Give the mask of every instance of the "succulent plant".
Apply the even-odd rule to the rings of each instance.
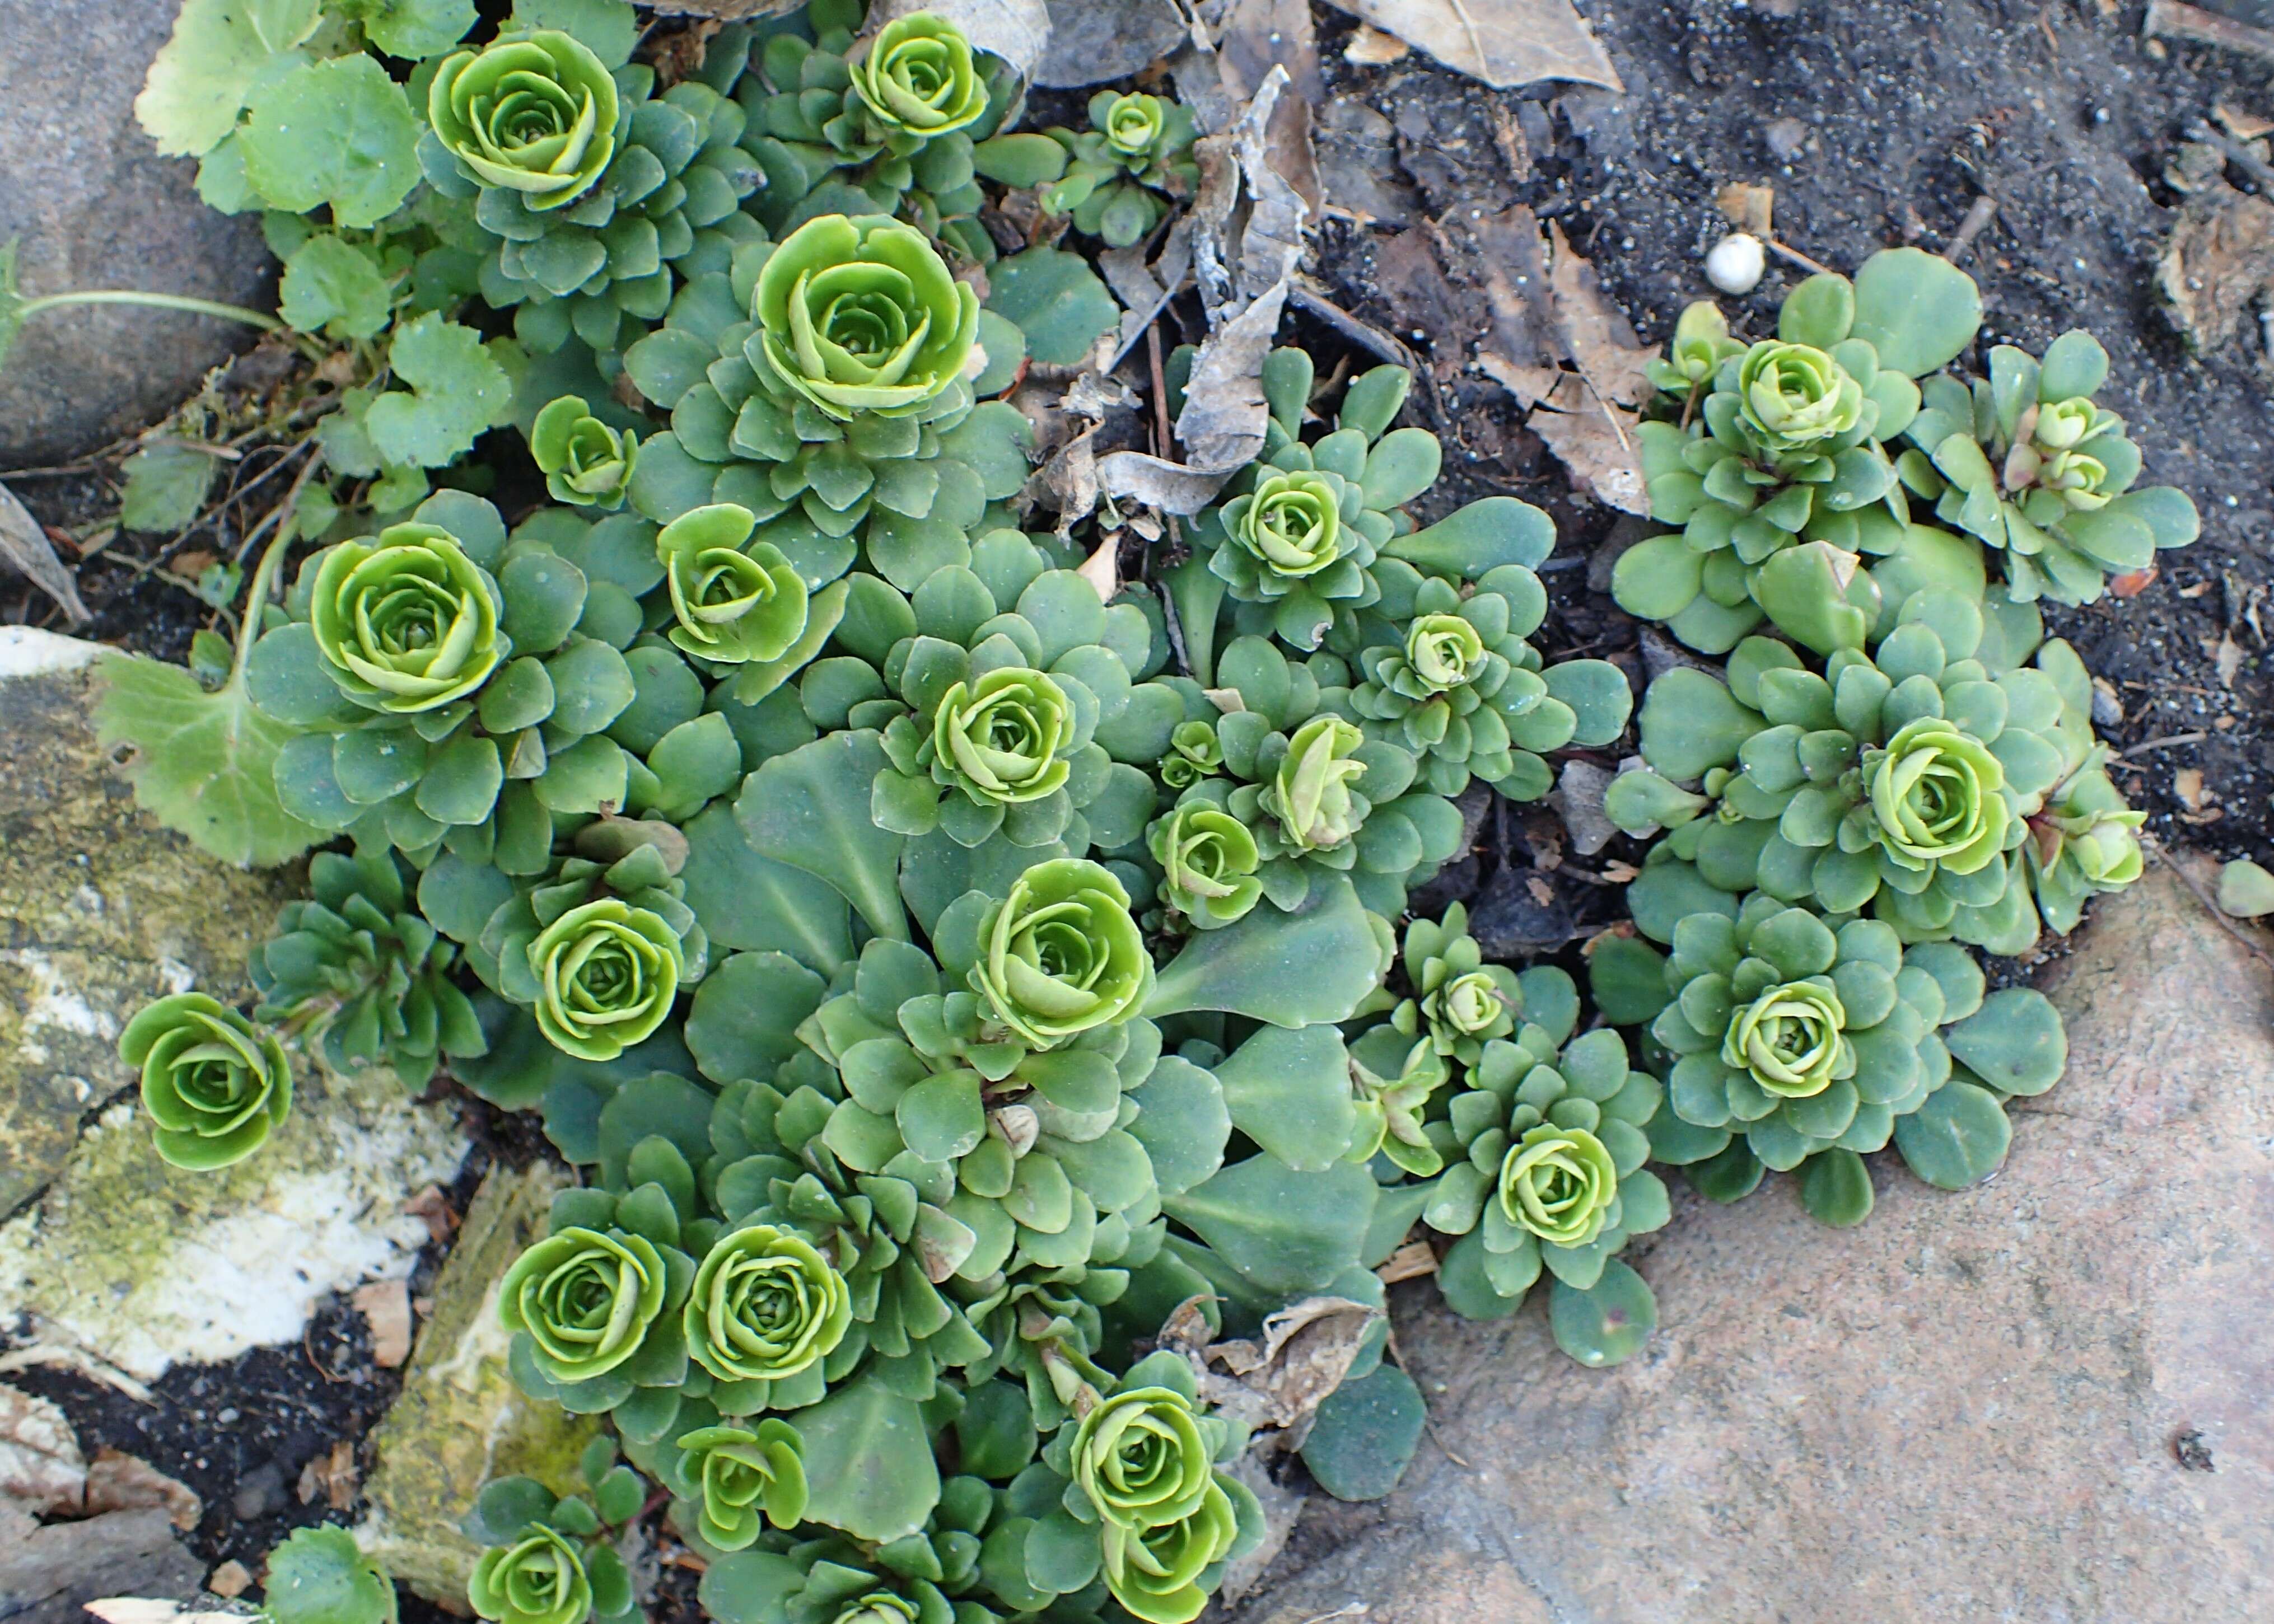
[[[1693,305],[1681,319],[1665,359],[1653,365],[1657,414],[1638,434],[1653,516],[1683,530],[1645,541],[1623,554],[1614,573],[1613,595],[1633,614],[1666,622],[1681,640],[1712,653],[1728,650],[1767,613],[1787,628],[1822,620],[1842,602],[1856,554],[1884,554],[1900,546],[1911,518],[1905,492],[1885,447],[1908,430],[1920,406],[1919,376],[1939,370],[1970,344],[1981,320],[1979,291],[1962,271],[1916,248],[1874,254],[1852,281],[1827,272],[1807,279],[1785,297],[1775,339],[1740,346],[1712,305]],[[1782,553],[1822,543],[1803,557],[1769,567]]]
[[[1625,1357],[1648,1331],[1649,1293],[1636,1276],[1611,1261],[1629,1237],[1660,1228],[1669,1216],[1664,1185],[1643,1166],[1653,1148],[1646,1130],[1661,1108],[1661,1090],[1656,1079],[1630,1068],[1623,1038],[1608,1027],[1570,1037],[1578,1006],[1576,988],[1561,970],[1544,968],[1525,973],[1517,1002],[1525,1019],[1512,1037],[1488,1039],[1431,1134],[1448,1163],[1420,1213],[1428,1227],[1459,1238],[1444,1260],[1442,1282],[1449,1306],[1472,1318],[1495,1317],[1514,1311],[1545,1267],[1562,1294],[1599,1292],[1638,1332],[1629,1341],[1577,1343],[1565,1334],[1566,1313],[1555,1315],[1559,1342],[1585,1363],[1603,1364]]]
[[[689,1355],[719,1381],[778,1383],[801,1375],[837,1347],[851,1321],[852,1311],[844,1280],[799,1233],[756,1222],[724,1234],[712,1244],[697,1268],[684,1314]]]
[[[326,552],[316,569],[308,600],[316,647],[342,691],[358,703],[391,714],[416,714],[465,699],[479,689],[510,650],[510,640],[500,637],[501,593],[487,572],[466,555],[459,538],[436,524],[409,523],[388,527],[372,543],[346,541]]]
[[[1017,78],[1001,60],[976,51],[953,19],[921,11],[893,19],[864,40],[856,38],[864,8],[860,0],[825,0],[806,10],[811,37],[788,31],[772,34],[736,94],[750,117],[747,146],[768,177],[757,208],[771,229],[785,232],[825,213],[906,214],[932,234],[949,236],[967,252],[985,247],[983,233],[961,230],[983,201],[973,171],[974,141],[991,133],[1020,95]]]
[[[1630,833],[1678,824],[1669,847],[1725,890],[1763,891],[1839,914],[1869,907],[1909,942],[1953,937],[2007,953],[2023,951],[2040,927],[2023,846],[2049,796],[2080,773],[2091,750],[2088,690],[2073,651],[2058,641],[2036,649],[2033,666],[2010,663],[2014,650],[1984,640],[1985,621],[1972,604],[1922,594],[1904,605],[1901,622],[1871,657],[1842,649],[1816,675],[1786,645],[1755,637],[1738,645],[1725,680],[1679,667],[1654,682],[1642,710],[1643,757],[1653,771],[1621,776],[1607,797],[1606,812]],[[2121,873],[2120,853],[2112,853],[2105,876]],[[2064,899],[2056,910],[2073,925],[2075,914]],[[1699,779],[1702,795],[1678,786]]]
[[[1169,752],[1162,756],[1157,771],[1163,784],[1172,790],[1184,790],[1201,779],[1223,771],[1224,754],[1211,721],[1196,718],[1178,723],[1171,731]]]
[[[636,1472],[617,1461],[615,1440],[603,1436],[588,1444],[576,1463],[584,1492],[559,1496],[531,1477],[506,1477],[485,1483],[463,1520],[464,1531],[483,1547],[468,1584],[468,1600],[477,1615],[498,1624],[582,1624],[594,1617],[602,1624],[628,1624],[639,1616],[629,1569],[610,1540],[644,1509],[647,1485]]]
[[[2129,807],[2101,763],[2109,755],[2105,746],[2097,746],[2089,760],[2047,795],[2044,806],[2029,819],[2029,838],[2023,846],[2030,887],[2040,918],[2048,928],[2063,936],[2075,928],[2089,897],[2123,889],[2141,877],[2145,863],[2138,835],[2147,815]]]
[[[1175,806],[1148,827],[1147,848],[1163,873],[1159,893],[1163,904],[1193,929],[1216,929],[1243,918],[1262,895],[1261,881],[1256,876],[1261,856],[1254,835],[1237,817],[1203,798]]]
[[[159,1156],[175,1166],[202,1172],[233,1164],[256,1151],[289,1114],[293,1087],[290,1063],[277,1038],[205,994],[182,993],[157,999],[139,1011],[121,1032],[117,1049],[123,1061],[140,1070],[140,1095]]]
[[[555,1383],[579,1383],[606,1374],[638,1353],[651,1327],[674,1306],[675,1293],[662,1255],[645,1237],[629,1232],[606,1233],[571,1225],[529,1246],[508,1270],[498,1292],[500,1320],[510,1333],[528,1336],[535,1365]]]
[[[1503,565],[1536,566],[1553,547],[1554,531],[1545,515],[1511,498],[1485,498],[1422,530],[1402,509],[1436,480],[1442,455],[1434,436],[1417,427],[1389,429],[1411,387],[1411,375],[1395,365],[1378,367],[1351,380],[1332,432],[1311,445],[1299,440],[1314,380],[1313,363],[1304,350],[1280,348],[1265,361],[1262,382],[1271,411],[1263,455],[1224,485],[1223,499],[1185,528],[1194,556],[1171,573],[1171,588],[1195,678],[1211,683],[1218,615],[1229,597],[1235,634],[1276,635],[1299,651],[1317,649],[1331,626],[1344,628],[1337,647],[1356,635],[1352,619],[1382,598],[1386,580],[1397,582],[1400,604],[1419,590],[1422,575],[1474,582]]]
[[[2140,451],[2126,435],[2123,419],[2090,399],[2105,380],[2109,357],[2090,334],[2073,329],[2055,340],[2040,360],[2009,344],[1988,350],[1988,377],[1968,383],[1945,374],[1927,380],[1922,409],[1905,432],[1913,447],[1898,460],[1904,482],[1944,523],[2000,551],[2007,592],[2016,598],[2087,604],[2101,597],[2108,574],[2147,568],[2158,551],[2187,545],[2199,534],[2200,520],[2191,499],[2175,487],[2133,488],[2142,467]]]
[[[555,501],[613,510],[622,506],[628,484],[636,466],[637,435],[630,430],[618,431],[590,413],[584,400],[574,395],[556,398],[538,411],[528,435],[531,456],[546,477],[547,491]]]
[[[1444,1165],[1444,1154],[1427,1132],[1427,1110],[1453,1076],[1450,1063],[1429,1043],[1387,1025],[1372,1028],[1350,1043],[1348,1053],[1357,1122],[1346,1158],[1354,1162],[1368,1162],[1379,1154],[1405,1173],[1425,1179],[1441,1172]]]
[[[365,857],[320,852],[309,863],[310,898],[286,903],[268,939],[252,959],[251,975],[260,999],[255,1015],[304,1040],[320,1038],[328,1063],[342,1071],[386,1062],[408,1086],[422,1087],[442,1056],[470,1057],[484,1054],[486,1043],[470,1000],[449,979],[457,952],[418,911],[396,857],[383,852]]]
[[[1046,133],[1065,149],[1064,166],[1040,194],[1045,214],[1072,216],[1074,226],[1117,248],[1129,246],[1148,237],[1177,199],[1189,195],[1198,180],[1198,167],[1191,154],[1197,132],[1191,109],[1148,94],[1099,91],[1089,101],[1090,128],[1081,132],[1055,127]],[[983,173],[997,173],[984,150],[979,155]]]
[[[510,1545],[484,1551],[469,1582],[469,1601],[478,1616],[505,1624],[582,1624],[592,1613],[592,1590],[578,1547],[558,1530],[538,1524]]]
[[[757,1422],[753,1429],[725,1425],[697,1429],[679,1437],[678,1490],[697,1510],[697,1532],[712,1546],[721,1551],[741,1550],[755,1543],[765,1525],[784,1531],[796,1527],[810,1495],[803,1470],[802,1440],[790,1424],[771,1416]]]
[[[1052,859],[1026,869],[1002,899],[990,901],[976,931],[978,953],[968,978],[997,1021],[1018,1040],[1038,1050],[1053,1049],[1094,1027],[1118,1022],[1141,1010],[1153,983],[1153,966],[1130,911],[1129,893],[1111,870],[1084,859]]]
[[[675,621],[667,635],[683,652],[721,665],[774,661],[792,647],[804,633],[810,615],[806,584],[776,547],[763,542],[746,546],[756,523],[749,510],[729,503],[694,508],[664,526],[655,538]]]
[[[1479,1063],[1485,1042],[1510,1036],[1524,1005],[1517,974],[1502,966],[1483,964],[1480,944],[1469,934],[1466,906],[1457,902],[1448,905],[1439,922],[1415,918],[1406,925],[1401,961],[1411,993],[1394,1006],[1391,1019],[1395,1029],[1406,1039],[1425,1041],[1434,1053],[1472,1068]]]
[[[675,288],[687,274],[724,272],[738,246],[764,241],[764,231],[740,207],[763,177],[757,163],[737,145],[746,131],[743,109],[702,79],[686,79],[657,95],[652,68],[599,57],[587,44],[556,30],[505,34],[478,52],[461,51],[443,62],[433,78],[418,157],[450,232],[478,252],[478,291],[492,308],[516,310],[515,334],[530,350],[551,355],[572,336],[611,357],[666,313]],[[740,33],[717,39],[705,77],[732,81]],[[629,49],[629,30],[613,49]]]

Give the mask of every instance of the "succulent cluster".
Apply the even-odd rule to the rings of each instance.
[[[1418,905],[1419,887],[1451,886],[1493,797],[1540,799],[1571,749],[1618,762],[1634,703],[1621,664],[1549,658],[1548,516],[1505,495],[1418,521],[1442,458],[1395,365],[1324,377],[1298,348],[1265,356],[1261,453],[1141,562],[1128,514],[1033,517],[1031,383],[1100,359],[1120,313],[1080,253],[997,248],[991,182],[1115,246],[1148,237],[1193,186],[1193,114],[1151,94],[1100,94],[1087,132],[1019,131],[1020,80],[944,17],[839,0],[682,36],[664,83],[621,0],[529,3],[477,46],[425,9],[335,0],[337,25],[275,41],[248,112],[192,142],[208,195],[268,205],[290,315],[361,369],[317,440],[328,470],[265,554],[217,707],[228,762],[172,745],[146,784],[225,783],[266,820],[230,845],[203,804],[170,820],[235,859],[281,861],[335,838],[255,960],[251,1017],[196,991],[159,999],[124,1030],[160,1156],[207,1169],[251,1154],[289,1114],[295,1056],[455,1079],[503,1109],[533,1109],[577,1179],[496,1288],[496,1325],[523,1392],[603,1424],[574,1492],[507,1477],[478,1498],[471,1606],[496,1624],[621,1624],[639,1612],[640,1525],[664,1505],[712,1616],[745,1624],[1189,1624],[1263,1524],[1231,1465],[1249,1437],[1201,1343],[1269,1337],[1306,1298],[1355,1307],[1344,1380],[1397,1400],[1306,1415],[1306,1456],[1411,1455],[1422,1402],[1383,1350],[1383,1263],[1426,1246],[1447,1303],[1475,1318],[1510,1314],[1541,1279],[1557,1343],[1589,1365],[1632,1356],[1658,1311],[1621,1249],[1670,1217],[1655,1161],[1727,1200],[1786,1170],[1826,1222],[1864,1217],[1878,1149],[1954,1189],[1999,1164],[2008,1100],[2050,1087],[2066,1060],[2058,1017],[2035,992],[1990,990],[1969,947],[2015,954],[2141,871],[2136,829],[2092,736],[2089,679],[2029,600],[2076,598],[2194,530],[2185,497],[2134,487],[2141,458],[2096,395],[2105,358],[2077,335],[1961,382],[1980,305],[1962,272],[1905,249],[1795,289],[1773,340],[1745,344],[1706,306],[1682,317],[1641,446],[1663,535],[1619,560],[1618,600],[1726,665],[1674,664],[1650,686],[1608,814],[1651,848],[1625,893],[1635,923],[1588,944],[1589,1006],[1566,969],[1489,964],[1463,904]],[[386,183],[277,165],[272,126],[301,104],[370,136]],[[508,424],[523,436],[548,499],[507,515],[511,470],[466,455]],[[367,1591],[373,1576],[311,1543],[282,1568]],[[1161,369],[1175,418],[1195,360],[1182,348]]]

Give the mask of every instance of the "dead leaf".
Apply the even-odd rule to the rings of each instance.
[[[1633,416],[1622,419],[1621,410],[1595,396],[1577,376],[1565,372],[1549,397],[1526,417],[1526,425],[1537,432],[1564,467],[1576,485],[1606,505],[1630,514],[1647,515],[1649,505],[1632,434]],[[1490,357],[1480,357],[1480,365],[1491,372]]]
[[[61,562],[44,530],[7,486],[0,484],[0,561],[26,577],[63,607],[68,622],[73,626],[84,625],[93,618],[79,594],[75,579]]]
[[[106,1624],[247,1624],[242,1613],[222,1611],[190,1611],[177,1601],[153,1598],[116,1597],[85,1602],[85,1610]]]
[[[1772,222],[1775,189],[1769,185],[1732,182],[1720,189],[1715,197],[1716,205],[1735,230],[1743,231],[1766,240],[1773,236]]]
[[[0,1503],[12,1503],[37,1515],[77,1507],[81,1503],[88,1471],[68,1419],[56,1404],[11,1387],[0,1386]]]
[[[1411,49],[1404,41],[1367,24],[1361,24],[1346,45],[1343,54],[1345,61],[1359,66],[1383,66],[1397,62],[1409,54]]]
[[[1252,1426],[1281,1428],[1284,1448],[1299,1447],[1317,1405],[1340,1385],[1367,1333],[1383,1313],[1379,1308],[1337,1297],[1312,1297],[1290,1304],[1264,1319],[1262,1339],[1207,1342],[1207,1321],[1197,1311],[1198,1298],[1181,1305],[1163,1329],[1160,1344],[1181,1351],[1193,1366],[1201,1395],[1221,1417]]]
[[[438,1245],[446,1244],[457,1229],[459,1218],[448,1205],[447,1197],[437,1184],[429,1184],[403,1203],[401,1209],[405,1215],[419,1217],[425,1225],[432,1243]]]
[[[217,1565],[207,1580],[206,1586],[208,1591],[225,1599],[233,1599],[244,1594],[253,1583],[253,1576],[241,1561],[232,1559]]]
[[[1424,1241],[1413,1241],[1399,1246],[1374,1272],[1387,1285],[1435,1274],[1439,1267],[1439,1261],[1434,1250]]]
[[[1563,764],[1556,788],[1547,799],[1560,815],[1575,853],[1589,857],[1602,850],[1619,831],[1604,813],[1605,796],[1615,773],[1588,762],[1570,758]]]
[[[2214,655],[2216,669],[2222,685],[2231,688],[2243,657],[2241,649],[2228,633],[2222,633]]]
[[[165,1510],[175,1529],[186,1533],[196,1527],[203,1514],[203,1503],[192,1489],[135,1456],[104,1447],[87,1468],[83,1505],[85,1515],[94,1515],[110,1511],[154,1508]]]
[[[1046,52],[1051,34],[1051,13],[1043,0],[877,0],[870,8],[864,31],[871,34],[886,23],[910,13],[922,12],[944,17],[958,25],[974,45],[1003,58],[1023,78],[1031,78]]]
[[[312,1457],[304,1467],[297,1485],[297,1493],[302,1505],[312,1504],[320,1497],[331,1509],[343,1511],[352,1507],[359,1490],[359,1476],[353,1442],[342,1440],[327,1454]]]
[[[1640,869],[1624,861],[1614,861],[1604,865],[1601,877],[1614,884],[1628,884],[1639,876]]]
[[[2274,287],[2274,201],[2236,191],[2221,181],[2185,199],[2158,264],[2158,286],[2174,320],[2193,351],[2202,356],[2228,349],[2256,325],[2255,311],[2262,298]]]
[[[1270,169],[1286,178],[1314,214],[1323,201],[1319,168],[1311,137],[1312,109],[1326,101],[1309,0],[1233,0],[1216,39],[1217,67],[1224,90],[1237,102],[1251,96],[1274,65],[1285,67],[1292,94],[1277,99],[1267,124],[1266,154]]]
[[[2201,812],[2203,808],[2206,796],[2203,783],[2203,775],[2198,768],[2178,769],[2173,774],[2173,793],[2192,812]]]
[[[2160,573],[2158,567],[2151,565],[2140,569],[2119,573],[2109,579],[2109,590],[2111,594],[2122,599],[2136,597],[2155,581]]]
[[[352,1304],[365,1319],[371,1332],[374,1364],[384,1369],[401,1367],[410,1354],[412,1339],[412,1321],[406,1281],[399,1280],[374,1282],[358,1289],[351,1296]]]
[[[1119,590],[1119,579],[1118,568],[1118,535],[1108,535],[1075,572],[1091,584],[1103,604],[1111,604]]]
[[[1623,93],[1623,86],[1607,55],[1570,0],[1329,0],[1336,7],[1419,49],[1457,71],[1503,89],[1553,79],[1571,80]]]

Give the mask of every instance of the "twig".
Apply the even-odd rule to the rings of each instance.
[[[1986,192],[1977,196],[1941,256],[1954,263],[1969,250],[1975,241],[1994,219],[1999,207],[1995,199]]]
[[[1765,239],[1765,245],[1773,253],[1815,274],[1830,274],[1827,267],[1773,237]]]
[[[1478,74],[1481,79],[1488,71],[1490,65],[1475,20],[1462,0],[1449,0],[1450,6],[1464,26],[1472,49],[1476,52]]]
[[[236,558],[240,565],[261,536],[292,509],[306,483],[322,462],[321,457],[311,456],[304,465],[283,498],[240,543]],[[248,491],[301,451],[313,447],[312,436],[297,446],[275,465],[245,486]]]
[[[2274,959],[2240,928],[2185,868],[2168,854],[2158,839],[2142,833],[2142,843],[2158,863],[2175,876],[2226,933],[2261,962],[2274,967]]]
[[[64,1368],[111,1388],[144,1405],[155,1402],[155,1396],[149,1388],[109,1364],[74,1347],[48,1343],[34,1343],[0,1355],[0,1375],[41,1365]]]
[[[1302,1621],[1302,1624],[1334,1624],[1337,1620],[1363,1617],[1369,1612],[1369,1605],[1364,1602],[1350,1603],[1329,1613],[1319,1614]]]
[[[2197,120],[2187,126],[2183,132],[2188,139],[2210,145],[2218,148],[2230,163],[2243,170],[2264,194],[2274,197],[2274,165],[2270,165],[2243,145],[2230,139],[2202,120]]]
[[[2143,741],[2120,752],[2123,758],[2131,758],[2148,754],[2165,748],[2200,742],[2207,739],[2210,734],[2202,730],[2160,736]]]
[[[1171,458],[1173,443],[1168,410],[1164,371],[1157,317],[1147,328],[1148,356],[1154,394],[1154,407],[1157,438],[1156,454],[1164,459]]]
[[[2264,62],[2274,62],[2274,31],[2246,24],[2177,0],[2150,0],[2142,28],[2143,37],[2161,36],[2225,49]]]

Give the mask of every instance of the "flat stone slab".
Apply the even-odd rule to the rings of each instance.
[[[2075,953],[2046,977],[2071,1036],[2069,1075],[2041,1100],[2016,1102],[2011,1158],[1984,1186],[1946,1195],[1879,1157],[1877,1209],[1860,1229],[1833,1232],[1805,1216],[1787,1182],[1728,1209],[1688,1197],[1639,1266],[1659,1297],[1660,1329],[1643,1354],[1615,1372],[1591,1372],[1556,1352],[1539,1306],[1492,1327],[1401,1303],[1398,1344],[1432,1404],[1434,1431],[1397,1493],[1371,1507],[1312,1500],[1288,1553],[1236,1618],[1251,1624],[1363,1617],[1366,1624],[1736,1624],[1831,1618],[1899,1624],[2011,1619],[2037,1624],[2187,1624],[2274,1618],[2274,980],[2166,871],[2156,868],[2131,891],[2100,901]]]

